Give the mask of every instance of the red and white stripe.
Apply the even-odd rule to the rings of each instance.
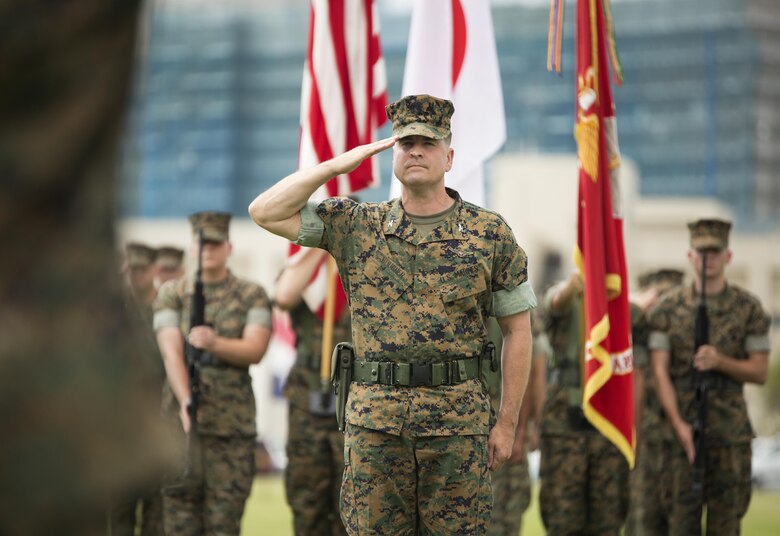
[[[377,130],[386,120],[384,108],[387,103],[387,82],[385,65],[380,46],[378,9],[375,0],[311,0],[310,21],[302,87],[299,157],[298,169],[306,169],[355,147],[373,141]],[[372,158],[365,161],[353,171],[333,179],[312,195],[312,200],[318,201],[328,197],[348,195],[379,183],[378,159]],[[311,309],[319,314],[324,304],[326,288],[324,270],[318,270],[304,294],[304,299]],[[291,245],[290,262],[295,262],[299,247]],[[337,302],[336,316],[347,301],[342,297]],[[340,283],[336,288],[343,294]]]

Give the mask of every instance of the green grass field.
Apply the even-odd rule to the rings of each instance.
[[[241,536],[292,536],[291,514],[285,500],[283,482],[279,475],[259,477],[256,480],[242,522]],[[742,524],[742,533],[750,536],[775,536],[780,534],[780,493],[755,491],[749,510]],[[536,501],[536,493],[534,493],[534,500],[530,508],[525,514],[523,520],[523,536],[544,535],[538,511],[538,505]]]

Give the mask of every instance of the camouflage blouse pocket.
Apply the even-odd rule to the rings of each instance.
[[[360,294],[369,297],[373,295],[377,298],[381,297],[385,299],[389,298],[394,301],[398,300],[402,295],[413,283],[412,276],[397,265],[388,257],[384,255],[379,255],[368,258],[362,268],[362,276],[354,279],[360,282]]]
[[[481,275],[478,266],[469,266],[457,270],[447,275],[442,277],[443,284],[440,289],[442,299],[448,312],[463,312],[471,309],[477,307],[481,294],[487,290],[487,285],[485,279]]]
[[[454,332],[459,336],[475,336],[483,331],[482,316],[480,312],[480,301],[487,289],[487,285],[477,266],[456,270],[443,279],[443,283],[438,291],[442,300],[446,314]]]

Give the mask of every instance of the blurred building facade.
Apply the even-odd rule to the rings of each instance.
[[[122,215],[133,217],[177,217],[202,208],[218,208],[242,215],[254,195],[296,167],[302,69],[308,22],[307,0],[281,2],[237,1],[219,5],[191,0],[167,0],[152,14],[148,45],[139,78],[120,202]],[[780,112],[780,3],[770,0],[627,0],[613,3],[619,49],[626,80],[615,92],[622,152],[636,162],[641,176],[640,191],[643,196],[703,196],[721,200],[733,210],[739,228],[762,230],[780,221]],[[494,5],[494,22],[504,88],[508,136],[503,153],[573,153],[573,9],[567,9],[562,76],[545,71],[548,8],[501,4]],[[387,61],[390,99],[399,98],[410,16],[379,0],[384,51]],[[386,199],[389,179],[367,198]],[[383,158],[384,177],[390,177],[389,158]]]

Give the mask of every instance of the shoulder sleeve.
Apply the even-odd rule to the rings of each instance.
[[[153,306],[154,313],[153,320],[153,326],[155,331],[167,327],[180,327],[182,308],[182,301],[177,289],[178,280],[172,280],[163,284],[159,290]]]
[[[649,350],[664,350],[668,351],[670,347],[668,332],[670,330],[671,314],[671,303],[669,299],[663,299],[649,311],[647,318],[648,330],[648,341],[647,345]]]
[[[770,349],[769,330],[771,323],[771,319],[768,313],[763,309],[759,300],[750,294],[749,299],[749,303],[750,311],[747,319],[745,349],[748,352],[768,352]]]
[[[298,236],[295,242],[296,244],[307,247],[320,247],[323,238],[324,228],[323,222],[316,212],[317,204],[310,201],[300,212],[301,220],[301,225]]]
[[[301,210],[301,228],[296,244],[308,247],[316,247],[327,250],[338,260],[342,257],[345,245],[351,234],[360,206],[356,201],[345,197],[332,197],[324,200],[318,204],[310,203]]]
[[[534,357],[541,356],[545,358],[552,354],[552,348],[548,337],[546,333],[542,332],[542,333],[533,336],[532,351]]]
[[[248,306],[246,325],[258,325],[270,328],[272,327],[272,319],[271,302],[265,290],[259,285],[252,283],[251,282],[247,298]]]
[[[527,281],[527,257],[524,251],[517,243],[511,229],[499,215],[494,240],[494,255],[492,275],[492,289],[494,293],[501,290],[510,291]]]
[[[536,297],[529,281],[525,281],[511,290],[500,290],[493,293],[493,315],[498,318],[509,316],[518,313],[535,308],[537,304]]]

